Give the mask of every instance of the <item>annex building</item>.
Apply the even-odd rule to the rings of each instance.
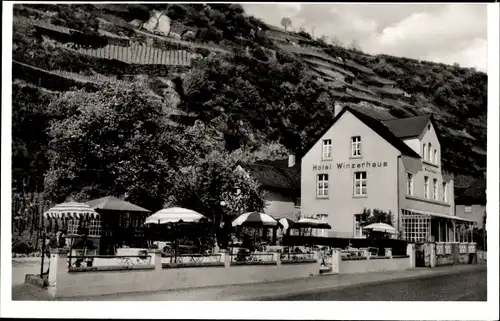
[[[441,171],[441,148],[439,134],[431,115],[418,116],[399,119],[379,120],[359,110],[344,106],[314,144],[306,149],[306,153],[301,160],[301,211],[303,216],[324,216],[333,229],[328,231],[328,236],[337,237],[362,237],[363,211],[376,209],[391,213],[393,217],[392,225],[399,231],[397,237],[416,243],[432,241],[443,242],[457,242],[469,236],[472,220],[455,216],[453,178]]]

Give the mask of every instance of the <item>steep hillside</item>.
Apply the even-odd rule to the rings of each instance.
[[[374,56],[326,44],[303,32],[296,34],[266,25],[256,18],[246,16],[240,5],[212,4],[34,5],[15,5],[13,50],[14,68],[14,97],[21,97],[27,91],[42,103],[76,86],[92,92],[109,83],[119,85],[137,81],[148,86],[150,95],[160,99],[171,107],[169,126],[183,128],[192,124],[197,119],[214,129],[224,137],[226,150],[242,148],[256,149],[269,142],[278,141],[290,151],[298,154],[334,115],[334,104],[343,104],[360,108],[384,118],[433,113],[442,133],[443,167],[456,175],[458,186],[466,186],[472,177],[479,177],[486,168],[486,119],[487,75],[471,69],[384,55]],[[45,162],[42,152],[38,159],[30,159],[20,146],[24,146],[23,138],[19,138],[17,171],[25,174],[27,167],[38,168],[37,175],[41,175]],[[20,134],[30,122],[25,121],[13,125]],[[26,103],[13,101],[13,108],[26,111]],[[44,113],[37,106],[36,113]]]

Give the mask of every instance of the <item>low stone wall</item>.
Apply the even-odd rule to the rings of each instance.
[[[451,265],[464,264],[473,264],[477,263],[477,258],[476,243],[440,242],[433,244],[429,244],[431,253],[430,267],[439,266]]]
[[[415,268],[415,248],[414,244],[407,244],[407,255],[393,255],[391,249],[385,249],[386,256],[371,256],[368,249],[360,249],[356,255],[348,255],[348,252],[352,253],[354,251],[348,251],[337,249],[333,249],[331,255],[328,259],[328,266],[332,268],[323,273],[332,274],[340,274],[363,273],[375,272],[394,271],[400,271]]]
[[[363,273],[374,272],[399,271],[406,270],[411,268],[411,263],[409,257],[398,258],[384,257],[373,257],[369,258],[359,259],[354,260],[348,259],[342,259],[340,265],[339,274]]]
[[[222,252],[221,259],[224,264],[212,266],[203,264],[191,266],[173,266],[168,263],[162,263],[161,253],[151,253],[152,258],[151,264],[147,265],[112,267],[96,267],[68,268],[67,253],[63,251],[55,251],[51,256],[48,291],[51,296],[57,298],[100,295],[119,293],[160,291],[198,287],[215,286],[251,283],[268,282],[319,275],[319,265],[318,261],[306,263],[282,265],[279,255],[275,255],[276,264],[231,265],[230,256]]]

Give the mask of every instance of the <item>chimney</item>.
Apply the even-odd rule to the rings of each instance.
[[[288,157],[288,167],[293,167],[295,164],[295,155],[291,154]]]
[[[342,110],[345,107],[339,103],[335,102],[334,107],[334,117],[338,116],[338,115]]]

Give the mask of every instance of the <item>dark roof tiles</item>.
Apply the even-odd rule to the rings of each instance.
[[[389,120],[383,122],[396,137],[400,138],[404,138],[415,137],[420,136],[429,122],[431,118],[431,115],[422,115],[424,116],[419,116],[403,118],[399,119]]]

